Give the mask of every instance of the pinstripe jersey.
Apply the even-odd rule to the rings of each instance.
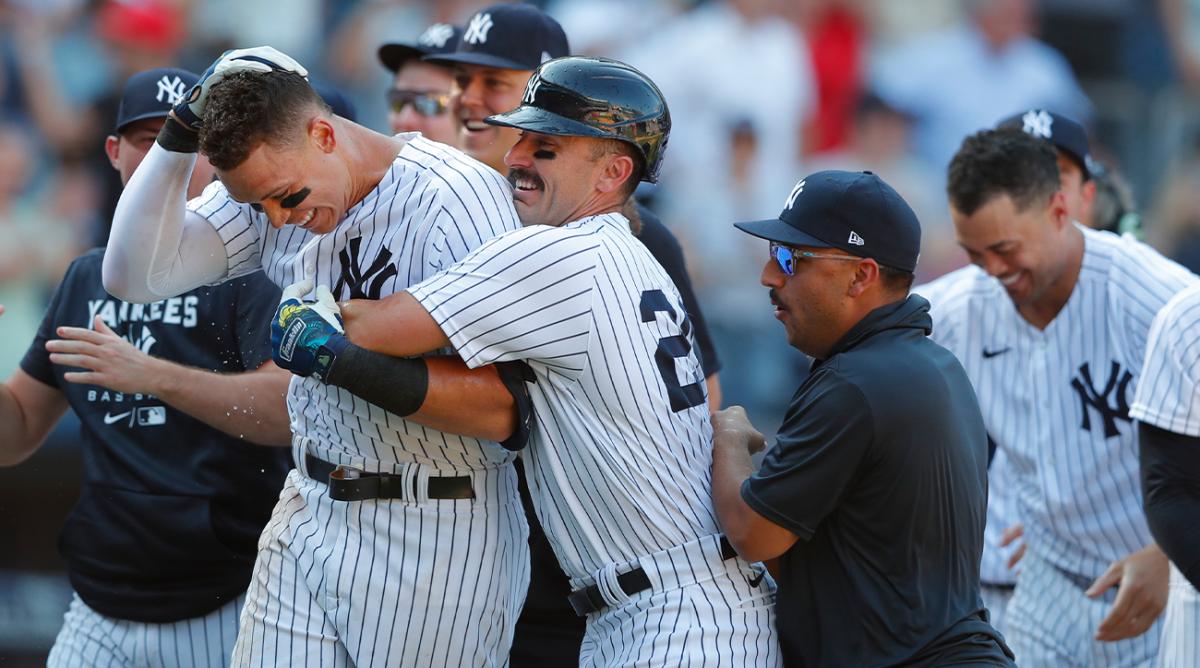
[[[1130,412],[1135,419],[1168,431],[1194,437],[1200,436],[1200,283],[1179,293],[1161,309],[1152,327],[1141,377]]]
[[[1152,542],[1141,507],[1136,430],[1129,417],[1129,402],[1137,386],[1150,325],[1159,308],[1194,279],[1188,271],[1132,238],[1081,228],[1085,246],[1079,278],[1065,306],[1043,331],[1032,326],[1020,315],[1000,283],[975,266],[960,269],[929,284],[939,341],[956,353],[974,384],[989,433],[1013,464],[1017,505],[1030,549],[1064,572],[1096,578],[1112,563]]]
[[[441,326],[467,365],[475,367],[499,361],[526,360],[537,379],[530,387],[536,419],[526,465],[539,520],[574,587],[609,565],[629,566],[639,557],[719,532],[711,502],[711,434],[703,376],[681,300],[669,276],[630,231],[625,217],[609,212],[556,227],[532,226],[495,238],[443,274],[409,289]]]
[[[262,268],[277,285],[286,286],[308,275],[330,287],[336,299],[385,297],[452,265],[485,240],[521,226],[512,205],[510,185],[493,170],[456,150],[412,133],[399,136],[407,141],[383,179],[364,199],[348,210],[332,232],[318,236],[291,224],[279,229],[271,228],[265,215],[231,198],[222,184],[214,183],[187,206],[212,224],[226,245],[230,278]],[[310,439],[312,453],[331,462],[374,471],[395,463],[416,462],[442,473],[498,467],[511,461],[512,455],[493,444],[424,427],[387,412],[343,390],[308,377],[292,377],[287,399],[294,434]]]

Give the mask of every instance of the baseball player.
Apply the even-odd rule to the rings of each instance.
[[[503,665],[528,578],[527,529],[516,492],[510,453],[483,439],[508,437],[517,413],[494,368],[468,371],[459,359],[410,359],[405,393],[394,393],[389,412],[312,378],[294,378],[287,395],[296,464],[264,533],[234,657],[236,665]],[[262,47],[225,53],[174,111],[121,201],[105,265],[105,285],[128,298],[143,300],[262,269],[279,285],[313,277],[327,298],[381,298],[446,268],[490,237],[519,226],[507,183],[494,172],[457,151],[415,135],[384,136],[330,114],[304,80],[305,68],[272,48]],[[179,187],[190,173],[198,147],[215,166],[221,181],[187,204]],[[485,394],[500,411],[483,411],[477,394]],[[462,438],[438,429],[452,425],[461,428]],[[507,417],[507,423],[480,419],[484,415]],[[184,124],[201,124],[199,135]]]
[[[520,108],[487,120],[523,132],[505,158],[524,229],[494,238],[456,265],[387,299],[343,305],[347,336],[358,346],[392,356],[407,356],[452,345],[470,367],[516,359],[528,364],[534,421],[526,464],[538,517],[573,587],[571,604],[588,621],[579,665],[779,665],[780,657],[773,626],[773,584],[761,566],[741,560],[720,535],[710,497],[711,433],[703,379],[689,322],[673,282],[631,232],[620,211],[637,180],[656,180],[671,120],[660,91],[643,75],[627,65],[604,59],[569,57],[548,61],[533,73]],[[308,314],[314,308],[285,303],[277,314],[277,326],[313,355],[337,358],[350,344],[326,321]]]
[[[454,81],[450,67],[423,61],[421,57],[453,52],[463,31],[455,25],[435,23],[424,30],[414,43],[393,42],[381,45],[378,50],[378,59],[393,76],[392,87],[386,92],[389,109],[388,119],[392,133],[420,132],[428,139],[449,145],[457,145],[459,125],[450,110],[450,100]]]
[[[1197,344],[1200,327],[1200,284],[1179,293],[1160,310],[1152,325],[1140,380],[1129,414],[1138,421],[1139,444],[1146,515],[1153,535],[1172,562],[1170,589],[1163,625],[1159,666],[1172,668],[1197,665],[1200,661],[1200,592],[1200,544],[1195,524],[1200,515],[1196,491],[1200,473],[1200,350]]]
[[[16,464],[37,449],[68,406],[80,417],[85,484],[59,539],[75,594],[47,662],[51,667],[108,666],[228,666],[255,554],[255,544],[290,466],[287,449],[251,446],[242,440],[284,446],[290,439],[284,398],[290,375],[271,364],[267,319],[280,291],[260,273],[144,305],[124,302],[102,290],[100,275],[103,251],[97,248],[72,262],[19,369],[0,389],[0,457],[5,465]],[[196,80],[196,74],[164,67],[133,75],[123,88],[115,134],[108,137],[105,151],[125,182],[149,149],[170,108]],[[212,168],[200,160],[190,181],[179,186],[197,194],[211,180]]]
[[[1046,142],[1016,129],[988,130],[967,138],[949,167],[948,190],[958,240],[974,264],[919,289],[931,302],[937,341],[955,352],[975,386],[989,435],[1012,464],[1014,494],[1028,547],[1005,621],[1006,634],[1021,666],[1141,666],[1154,661],[1160,628],[1156,621],[1166,599],[1167,559],[1154,544],[1138,502],[1137,433],[1129,419],[1129,402],[1138,384],[1147,334],[1155,312],[1174,294],[1194,280],[1188,272],[1132,238],[1089,230],[1071,219],[1061,187],[1056,154]]]

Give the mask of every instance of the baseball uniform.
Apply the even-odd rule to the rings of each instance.
[[[1034,328],[1020,315],[1000,283],[972,265],[932,282],[921,291],[932,302],[935,336],[960,358],[977,392],[989,435],[1011,462],[1018,516],[1024,521],[1028,548],[1004,625],[1019,665],[1139,666],[1151,663],[1157,653],[1160,624],[1135,638],[1117,642],[1096,642],[1094,632],[1113,606],[1115,588],[1093,601],[1082,594],[1111,564],[1153,542],[1141,510],[1136,431],[1129,417],[1129,402],[1138,384],[1148,332],[1157,309],[1195,278],[1189,272],[1134,239],[1081,228],[1085,249],[1077,282],[1067,303],[1045,330]]]
[[[127,304],[107,294],[101,286],[101,249],[74,260],[52,299],[40,329],[22,361],[22,369],[33,378],[61,391],[84,425],[80,436],[85,478],[80,497],[62,530],[58,547],[66,559],[74,596],[49,658],[49,666],[226,666],[234,644],[240,611],[254,562],[255,544],[291,463],[286,449],[253,445],[217,430],[150,395],[122,393],[63,379],[71,368],[51,363],[45,345],[61,326],[91,328],[95,316],[145,353],[191,366],[226,373],[252,371],[270,359],[268,323],[280,291],[260,273],[151,304]]]
[[[1151,329],[1140,381],[1130,411],[1130,416],[1141,422],[1175,433],[1200,438],[1200,344],[1200,284],[1179,293],[1161,309]],[[1196,666],[1200,659],[1200,595],[1173,563],[1171,570],[1170,592],[1163,623],[1162,642],[1158,666],[1171,667]]]
[[[711,435],[704,380],[687,316],[671,278],[629,231],[628,221],[618,213],[604,213],[554,227],[534,225],[487,242],[458,265],[409,289],[438,323],[467,364],[474,367],[502,361],[524,360],[536,378],[530,385],[535,420],[525,464],[538,517],[563,568],[575,589],[594,588],[579,665],[779,665],[780,657],[774,628],[773,581],[757,566],[724,554],[711,499]],[[642,572],[649,587],[628,591],[621,576]]]

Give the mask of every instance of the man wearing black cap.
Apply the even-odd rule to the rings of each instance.
[[[75,594],[47,663],[51,666],[228,666],[260,533],[291,463],[286,449],[255,447],[242,441],[285,446],[290,436],[284,397],[290,376],[270,362],[268,319],[280,292],[261,274],[146,305],[132,305],[107,294],[101,286],[101,248],[74,261],[52,299],[40,329],[17,371],[0,389],[0,464],[13,465],[30,455],[69,406],[81,417],[85,485],[59,539]],[[115,134],[107,138],[106,153],[125,183],[145,156],[170,109],[196,80],[196,75],[177,69],[154,69],[131,76],[121,98]],[[194,196],[212,180],[212,167],[200,159],[188,191]]]
[[[871,173],[828,171],[809,175],[793,188],[778,219],[736,224],[742,230],[771,242],[762,278],[791,345],[815,359],[810,374],[796,392],[775,444],[756,473],[749,455],[765,446],[739,406],[714,415],[713,496],[721,526],[740,555],[751,560],[779,559],[777,614],[785,664],[819,666],[1014,665],[1002,639],[989,624],[979,596],[979,567],[986,502],[987,434],[968,378],[952,354],[930,341],[929,303],[909,291],[920,247],[920,227],[910,208],[891,187]]]
[[[427,62],[452,66],[456,85],[454,109],[459,127],[459,148],[502,174],[507,173],[503,155],[516,143],[519,133],[515,129],[494,126],[484,122],[488,116],[510,111],[518,105],[532,71],[547,60],[568,55],[569,51],[566,34],[556,20],[532,5],[516,3],[503,3],[483,8],[470,18],[453,52],[434,54],[424,57]]]
[[[426,28],[414,43],[395,42],[382,44],[378,50],[379,61],[393,74],[392,87],[387,91],[388,117],[391,131],[395,133],[417,131],[433,141],[457,146],[459,126],[449,107],[454,80],[449,66],[423,61],[422,57],[441,55],[454,52],[463,31],[456,26],[438,22]]]

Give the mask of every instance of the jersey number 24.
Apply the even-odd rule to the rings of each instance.
[[[671,322],[678,327],[680,334],[659,338],[655,355],[656,365],[667,392],[672,411],[679,412],[705,403],[703,379],[686,385],[680,383],[675,359],[686,357],[691,353],[691,325],[686,313],[681,312],[675,308],[661,290],[647,290],[642,293],[640,303],[640,315],[643,323],[655,322],[657,313],[662,312],[667,314]]]

